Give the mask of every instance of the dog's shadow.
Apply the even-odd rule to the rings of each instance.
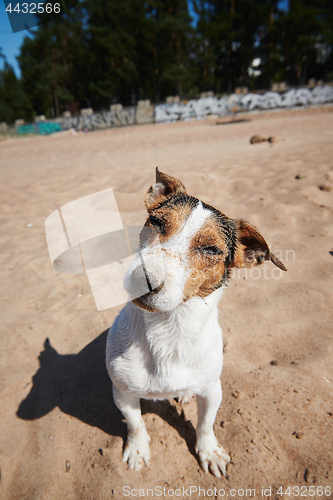
[[[126,426],[119,411],[115,405],[112,396],[112,385],[105,366],[105,350],[107,334],[107,330],[76,354],[59,354],[52,346],[48,338],[44,343],[44,349],[39,356],[40,367],[32,378],[33,385],[27,397],[21,402],[17,411],[17,417],[26,420],[33,420],[41,418],[57,407],[64,413],[72,416],[91,426],[96,427],[110,435],[119,436],[125,441],[126,437]],[[180,436],[184,439],[191,454],[195,457],[195,431],[193,425],[180,416],[175,408],[167,401],[147,401],[142,401],[142,413],[155,413],[176,429]]]

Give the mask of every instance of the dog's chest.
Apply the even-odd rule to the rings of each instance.
[[[222,333],[217,321],[217,315],[206,316],[205,321],[200,321],[198,316],[185,317],[181,316],[163,317],[162,322],[160,316],[151,314],[143,322],[140,309],[124,322],[120,321],[117,330],[109,334],[108,347],[109,359],[108,366],[110,375],[113,381],[120,389],[133,391],[141,397],[148,399],[162,399],[193,394],[200,394],[201,390],[220,375],[222,367]],[[126,348],[121,349],[115,348],[119,342],[124,343],[124,334],[123,327],[126,323],[127,333],[132,332],[131,338],[126,339]],[[129,327],[129,318],[133,328]]]
[[[119,357],[112,363],[114,383],[120,383],[121,388],[134,392],[143,398],[150,399],[162,399],[183,396],[191,394],[200,394],[202,388],[208,386],[210,381],[219,376],[222,368],[222,357],[221,346],[216,345],[216,349],[220,351],[220,356],[211,357],[204,362],[201,356],[191,361],[175,355],[171,357],[159,359],[153,359],[145,352],[139,352],[134,348],[128,351],[126,357]]]

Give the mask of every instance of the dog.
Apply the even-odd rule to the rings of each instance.
[[[107,369],[113,384],[114,401],[126,420],[128,432],[127,442],[124,448],[123,459],[131,469],[140,470],[145,462],[148,467],[150,457],[149,438],[140,410],[140,398],[157,400],[196,395],[198,415],[195,449],[203,470],[219,477],[226,474],[226,467],[231,459],[216,439],[213,428],[216,415],[222,400],[222,390],[220,381],[223,359],[222,331],[218,323],[218,303],[222,296],[232,268],[251,268],[269,260],[286,272],[285,266],[271,253],[265,240],[254,226],[243,220],[231,219],[213,207],[188,194],[183,184],[177,179],[161,172],[156,168],[156,184],[149,188],[144,200],[148,213],[148,218],[145,224],[146,235],[141,237],[140,255],[130,266],[125,280],[129,289],[142,280],[148,282],[149,291],[139,297],[135,297],[124,306],[109,331],[106,350]]]

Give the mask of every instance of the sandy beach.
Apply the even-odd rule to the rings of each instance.
[[[0,141],[1,209],[1,351],[0,374],[1,407],[0,462],[0,495],[3,500],[86,499],[154,498],[161,490],[165,498],[200,498],[205,490],[207,498],[268,498],[272,499],[310,497],[317,499],[333,498],[333,133],[333,107],[246,115],[244,122],[225,124],[229,119],[211,119],[182,123],[136,126],[72,135],[66,132],[47,137],[8,138]],[[151,465],[139,472],[130,471],[121,459],[127,428],[112,399],[111,384],[104,365],[106,334],[121,307],[98,312],[85,274],[57,274],[52,268],[45,239],[44,220],[57,208],[73,200],[112,187],[124,225],[141,225],[145,220],[143,197],[154,180],[155,167],[182,180],[188,192],[234,218],[244,218],[257,226],[278,258],[288,267],[288,273],[281,273],[268,261],[256,272],[236,271],[219,306],[225,353],[222,377],[223,399],[215,424],[215,434],[232,458],[225,477],[218,479],[201,471],[194,449],[197,417],[195,398],[182,407],[177,401],[142,402],[143,417],[151,440]],[[250,144],[251,135],[278,136],[277,143]],[[201,496],[194,488],[202,488]]]

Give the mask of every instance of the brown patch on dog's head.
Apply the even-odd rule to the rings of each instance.
[[[191,215],[191,207],[184,198],[181,203],[175,204],[170,199],[169,203],[164,204],[160,207],[150,210],[148,219],[147,219],[144,227],[152,230],[152,234],[157,233],[161,244],[165,242],[178,232],[184,224],[186,219]],[[140,241],[141,247],[145,242],[144,237],[147,233],[143,230]]]
[[[163,243],[177,233],[190,215],[193,208],[199,203],[198,199],[187,194],[185,186],[177,179],[161,172],[156,167],[156,183],[148,189],[147,193],[144,200],[149,216],[144,227],[152,230],[151,234],[157,233],[159,238],[159,242]],[[149,231],[142,231],[140,238],[140,244],[143,245],[151,240]]]
[[[216,218],[216,213],[212,213],[212,215],[193,239],[191,243],[189,260],[190,274],[187,280],[184,290],[185,301],[194,296],[198,296],[203,298],[207,296],[224,284],[227,278],[227,274],[229,262],[229,255],[232,250],[229,245],[229,240],[226,234],[226,229],[230,229],[228,225],[233,222],[222,214],[220,218]]]
[[[177,194],[182,193],[186,194],[186,189],[182,183],[177,179],[173,177],[163,173],[159,171],[158,167],[156,167],[156,183],[149,188],[145,197],[144,202],[148,211],[149,212],[155,208],[169,197],[173,196]]]
[[[190,256],[189,260],[190,274],[184,290],[184,301],[194,296],[206,297],[226,283],[229,277],[229,268],[251,268],[261,264],[266,260],[270,260],[283,271],[287,271],[286,267],[270,252],[267,242],[255,227],[243,220],[236,220],[230,219],[212,207],[208,207],[214,212],[203,227],[193,239],[190,249]]]

